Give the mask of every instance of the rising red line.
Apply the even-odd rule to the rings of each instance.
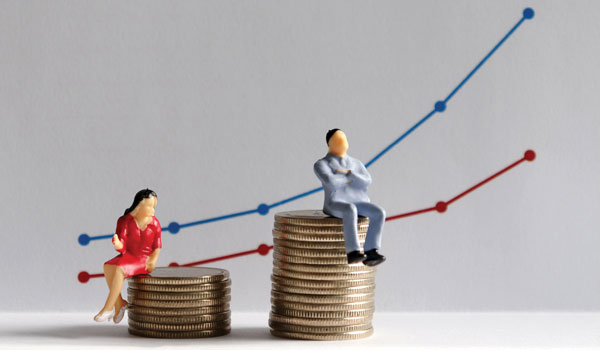
[[[448,206],[459,199],[497,177],[515,167],[521,163],[525,161],[533,161],[536,155],[533,150],[527,150],[522,158],[513,163],[488,177],[482,181],[464,191],[446,202],[440,201],[434,206],[432,207],[419,210],[396,215],[386,218],[386,221],[389,221],[420,214],[432,211],[437,211],[441,213],[445,212]]]
[[[448,205],[461,198],[467,194],[482,186],[486,183],[490,181],[504,173],[523,162],[527,159],[523,158],[501,170],[489,177],[461,193],[448,201],[447,202]]]
[[[436,207],[430,207],[432,208],[427,208],[419,210],[396,215],[389,217],[386,218],[386,221],[389,221],[402,218],[405,217],[416,215],[424,213],[431,211],[436,210]]]
[[[208,259],[189,263],[181,265],[175,262],[170,263],[169,266],[192,266],[201,265],[217,261],[229,259],[233,258],[252,254],[257,253],[263,256],[267,255],[273,247],[272,245],[262,244],[256,249],[246,251],[223,256]],[[104,277],[104,274],[90,274],[85,271],[83,271],[78,274],[78,279],[81,283],[85,283],[89,281],[89,279],[94,278]]]
[[[525,152],[524,157],[506,167],[466,190],[446,202],[440,201],[433,207],[423,209],[395,215],[385,219],[389,221],[433,211],[437,211],[441,213],[445,212],[448,206],[459,199],[497,177],[525,161],[534,161],[536,154],[532,149]],[[181,265],[173,261],[169,266],[192,266],[201,265],[209,263],[257,253],[264,256],[268,254],[273,247],[272,245],[262,244],[256,249],[250,250],[223,256],[202,260]],[[88,282],[90,278],[104,277],[104,274],[90,274],[85,271],[81,271],[78,276],[78,280],[82,283]]]
[[[268,252],[274,247],[265,244],[261,244],[257,249],[241,252],[219,257],[202,260],[181,265],[173,261],[169,266],[193,266],[205,264],[217,261],[229,259],[242,256],[251,254],[258,253],[263,256],[268,254]]]
[[[104,275],[103,273],[95,274],[89,274],[88,272],[84,271],[83,271],[78,274],[78,279],[81,283],[85,283],[89,281],[90,278],[95,278],[104,277]]]

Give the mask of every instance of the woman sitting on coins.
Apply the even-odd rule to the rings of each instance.
[[[120,254],[104,263],[104,273],[109,289],[109,294],[103,308],[93,319],[98,322],[107,321],[112,318],[115,323],[119,323],[122,319],[127,308],[127,303],[121,296],[124,279],[136,275],[147,274],[154,270],[162,246],[161,237],[161,226],[158,220],[154,215],[157,202],[157,196],[155,192],[149,189],[145,189],[136,193],[133,203],[118,220],[115,234],[112,240],[114,247]]]

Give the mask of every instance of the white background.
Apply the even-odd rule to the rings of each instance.
[[[351,155],[366,162],[430,111],[435,101],[444,99],[521,17],[525,6],[536,10],[448,103],[446,112],[434,116],[371,167],[370,197],[391,215],[428,207],[450,198],[534,149],[538,156],[455,203],[442,215],[434,212],[386,223],[382,251],[389,259],[378,271],[376,301],[380,311],[600,310],[598,197],[599,74],[598,1],[276,1],[0,1],[0,221],[2,225],[0,311],[99,311],[108,292],[104,280],[96,278],[83,285],[76,280],[78,272],[102,273],[102,264],[116,254],[109,240],[92,241],[87,247],[78,245],[78,234],[103,235],[114,232],[116,221],[138,190],[147,187],[159,193],[156,215],[164,226],[173,221],[183,223],[255,208],[319,186],[311,164],[326,153],[325,130],[338,126],[348,134]],[[182,263],[253,249],[263,242],[270,245],[274,211],[322,207],[322,192],[272,210],[267,216],[254,215],[183,229],[176,236],[165,232],[159,266],[174,261]],[[230,270],[233,282],[232,310],[268,312],[272,257],[255,255],[210,264]]]

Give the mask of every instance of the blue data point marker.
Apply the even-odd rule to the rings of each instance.
[[[266,204],[263,203],[259,205],[257,209],[259,214],[264,216],[265,215],[269,212],[269,206]]]
[[[83,233],[79,236],[78,240],[79,244],[83,246],[88,245],[90,241],[90,237],[88,234],[84,233]]]
[[[523,17],[526,19],[530,19],[534,17],[534,10],[531,8],[527,8],[523,10]]]
[[[434,106],[435,111],[438,112],[443,112],[446,108],[446,103],[442,101],[437,101]]]
[[[180,225],[176,222],[172,222],[168,225],[168,229],[171,234],[176,234],[178,233],[180,229]]]

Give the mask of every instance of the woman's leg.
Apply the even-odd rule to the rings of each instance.
[[[109,289],[110,291],[111,283],[114,277],[114,273],[118,266],[116,265],[105,264],[104,267],[104,271],[106,279]],[[121,305],[127,305],[127,303],[122,297],[120,292],[119,291],[118,298],[116,304],[120,310]],[[118,313],[118,309],[116,312]]]
[[[104,264],[104,269],[105,277],[110,291],[111,283],[114,277],[114,273],[118,266],[116,265]],[[126,305],[127,303],[122,297],[120,292],[119,291],[118,298],[116,305]],[[118,309],[117,312],[118,314]]]
[[[118,305],[118,309],[127,303],[122,299],[121,294],[123,283],[125,278],[125,274],[120,266],[115,265],[105,264],[104,268],[106,280],[109,287],[109,294],[103,308],[99,314],[105,311],[109,311]]]
[[[121,282],[120,286],[118,288],[117,298],[114,305],[115,309],[115,313],[113,317],[113,321],[117,322],[117,318],[122,308],[128,305],[128,303],[123,299],[121,295],[121,291],[123,284],[123,282],[126,277],[126,275],[121,268],[117,266],[117,270],[121,272],[122,276],[120,280]]]
[[[104,272],[105,278],[109,289],[110,291],[111,284],[114,277],[114,273],[115,271],[116,265],[104,264]]]

